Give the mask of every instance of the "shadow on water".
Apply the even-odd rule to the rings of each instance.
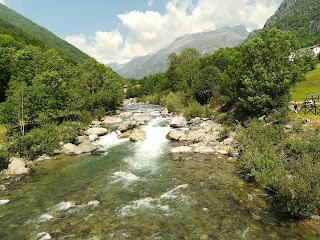
[[[153,116],[153,120],[143,128],[147,133],[147,140],[137,143],[117,140],[116,135],[109,135],[100,139],[98,144],[107,152],[100,156],[87,155],[76,157],[62,157],[58,160],[50,160],[36,164],[32,173],[20,181],[2,179],[0,185],[4,184],[7,189],[0,192],[0,199],[7,199],[11,201],[0,207],[0,239],[82,239],[319,239],[319,224],[318,220],[297,222],[285,218],[274,211],[270,204],[270,197],[265,191],[246,181],[240,177],[235,166],[224,157],[217,155],[185,155],[173,156],[168,153],[171,146],[178,144],[166,141],[165,136],[170,129],[157,127],[157,122],[164,120],[158,114],[159,107],[147,105],[134,105],[129,109],[135,113],[148,112]]]

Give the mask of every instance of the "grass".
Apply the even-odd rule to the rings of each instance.
[[[5,135],[7,131],[7,129],[2,125],[0,125],[0,144],[2,142]]]
[[[305,100],[307,95],[315,93],[320,93],[320,64],[316,65],[316,69],[311,71],[306,74],[306,80],[295,85],[291,91],[292,101],[302,102]]]

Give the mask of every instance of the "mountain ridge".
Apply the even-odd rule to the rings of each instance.
[[[225,27],[215,30],[205,32],[186,34],[175,39],[172,43],[155,53],[144,56],[139,56],[131,60],[120,69],[114,71],[127,78],[141,78],[145,76],[159,72],[165,72],[168,56],[172,53],[180,54],[181,51],[186,48],[196,48],[202,56],[207,53],[211,53],[221,48],[238,46],[248,37],[249,33],[245,26],[239,25],[232,27]]]
[[[81,62],[90,57],[74,46],[70,44],[64,40],[60,38],[53,33],[41,26],[33,22],[29,19],[0,3],[0,19],[4,20],[17,28],[25,32],[31,36],[35,37],[40,40],[48,46],[53,48],[57,50],[60,54],[66,58],[70,58],[73,61],[77,62]]]

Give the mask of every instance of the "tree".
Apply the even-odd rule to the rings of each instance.
[[[292,52],[300,46],[296,38],[291,33],[282,31],[275,29],[264,30],[254,39],[243,45],[241,51],[243,55],[242,72],[242,76],[238,79],[240,88],[238,99],[239,99],[241,109],[251,115],[259,115],[268,114],[273,109],[278,109],[282,107],[285,107],[290,99],[290,86],[300,80],[301,74],[297,74],[300,70],[296,62],[291,60],[289,57]]]

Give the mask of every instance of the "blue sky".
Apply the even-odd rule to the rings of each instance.
[[[126,61],[134,57],[157,51],[171,42],[176,38],[187,33],[210,30],[221,26],[241,24],[253,29],[262,27],[267,19],[277,10],[282,0],[164,0],[39,0],[0,0],[4,4],[74,45],[91,56],[102,62],[117,61]]]

